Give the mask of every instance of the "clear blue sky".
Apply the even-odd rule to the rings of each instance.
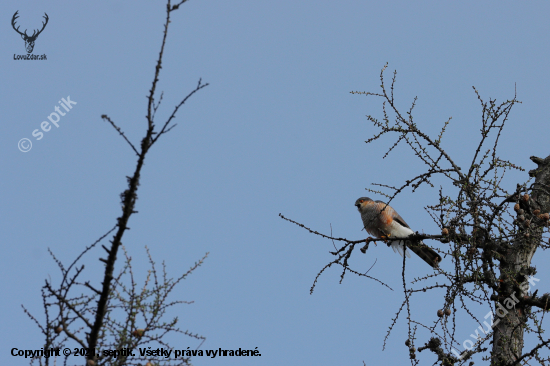
[[[381,115],[380,100],[349,94],[352,90],[378,91],[380,69],[389,62],[388,76],[397,68],[396,98],[404,110],[417,95],[416,124],[434,134],[448,117],[454,117],[442,144],[463,166],[469,163],[479,130],[480,107],[471,86],[476,86],[484,98],[512,99],[515,85],[522,104],[515,107],[501,141],[501,156],[532,170],[529,155],[549,155],[548,103],[550,96],[548,2],[476,1],[245,1],[233,2],[191,0],[173,15],[159,87],[165,94],[159,120],[202,79],[211,85],[191,98],[177,116],[178,126],[156,144],[147,158],[138,195],[137,210],[124,241],[138,268],[146,269],[145,245],[159,263],[165,259],[169,272],[176,277],[209,251],[207,262],[173,292],[173,299],[196,301],[171,312],[180,318],[182,328],[208,337],[201,349],[258,348],[263,356],[252,359],[194,358],[195,365],[335,365],[402,364],[408,361],[405,321],[401,318],[383,353],[382,340],[401,302],[400,257],[384,246],[372,247],[365,256],[355,252],[349,263],[364,272],[378,259],[370,274],[387,282],[395,292],[369,280],[349,277],[339,286],[339,269],[331,268],[321,278],[313,295],[308,292],[317,272],[331,259],[332,244],[278,218],[279,212],[320,231],[354,239],[366,237],[353,202],[374,182],[396,185],[422,171],[423,167],[404,146],[382,161],[393,140],[386,138],[368,146],[363,142],[377,132],[364,115]],[[3,325],[1,364],[27,364],[10,356],[10,348],[41,348],[42,336],[20,308],[21,304],[42,317],[40,290],[45,278],[59,279],[59,272],[47,252],[48,246],[66,263],[115,224],[120,211],[119,196],[135,166],[135,154],[100,116],[107,113],[137,145],[145,130],[146,101],[160,44],[165,13],[164,1],[148,2],[1,1],[0,5],[2,111],[1,138],[2,195],[0,237],[3,249],[0,318]],[[392,203],[413,229],[433,234],[437,228],[422,207],[437,201],[436,190],[424,188],[415,193],[405,191]],[[47,61],[15,61],[13,54],[26,54],[23,40],[11,27],[11,18],[18,9],[21,28],[37,28],[45,11],[50,21],[38,38],[33,53],[47,55]],[[63,97],[78,102],[40,141],[31,136]],[[418,318],[431,322],[443,299],[429,294],[413,303]],[[92,276],[102,269],[99,250],[85,260],[87,274]],[[424,263],[413,257],[408,278],[429,273]],[[171,344],[180,349],[198,346],[191,338],[175,337]],[[16,146],[21,137],[32,139],[32,150],[23,154]],[[514,174],[503,184],[510,189],[525,179],[526,174]],[[466,339],[475,327],[467,321],[459,331]],[[423,362],[432,363],[436,357],[421,352]],[[535,265],[547,259],[544,253],[536,253]],[[541,280],[541,292],[549,287]]]

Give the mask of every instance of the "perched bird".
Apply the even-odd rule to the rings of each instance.
[[[366,231],[377,238],[388,239],[395,237],[403,238],[415,233],[403,219],[392,207],[381,201],[374,201],[367,197],[362,197],[356,200],[355,205],[360,213]],[[434,268],[438,266],[441,261],[439,254],[432,249],[428,247],[420,240],[413,242],[410,240],[406,240],[405,245],[427,263]],[[403,256],[404,252],[410,258],[409,251],[403,246],[403,240],[397,240],[390,243],[393,250]]]

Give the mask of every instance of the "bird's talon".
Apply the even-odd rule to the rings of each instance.
[[[381,239],[386,243],[388,243],[388,237],[389,239],[390,235],[383,235],[379,237],[381,238],[379,239]]]

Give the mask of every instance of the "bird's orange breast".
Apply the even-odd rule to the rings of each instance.
[[[377,210],[381,211],[379,218],[380,219],[380,223],[385,227],[391,225],[393,221],[393,217],[392,213],[393,209],[388,205],[387,207],[385,203],[377,203]]]

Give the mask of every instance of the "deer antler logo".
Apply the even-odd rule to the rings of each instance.
[[[23,33],[19,31],[19,27],[15,28],[16,19],[20,16],[16,15],[19,13],[18,12],[17,10],[12,19],[12,26],[17,33],[19,33],[25,42],[25,46],[28,54],[32,53],[34,46],[35,41],[38,36],[44,29],[49,19],[47,13],[44,14],[45,22],[43,22],[43,26],[41,30],[37,32],[37,30],[34,30],[33,34],[30,36],[27,35],[26,31]]]

